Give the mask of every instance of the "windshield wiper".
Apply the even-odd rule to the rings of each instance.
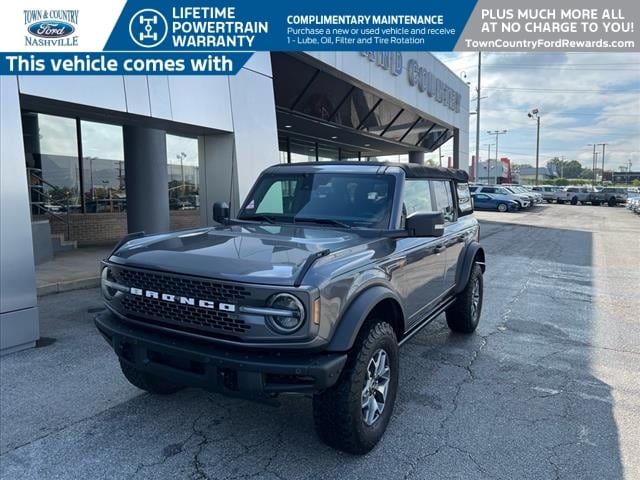
[[[274,224],[274,218],[268,215],[260,214],[250,214],[246,215],[243,215],[237,219],[241,220],[252,220],[259,221],[261,220],[271,224]]]
[[[352,226],[340,221],[334,219],[326,218],[301,217],[294,217],[294,223],[300,222],[324,224],[338,226],[344,228],[351,229]]]

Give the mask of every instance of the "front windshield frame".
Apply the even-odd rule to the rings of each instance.
[[[238,213],[237,220],[243,222],[265,221],[281,225],[308,225],[313,224],[330,228],[348,228],[372,230],[390,230],[396,216],[395,207],[395,198],[399,190],[396,175],[388,173],[366,173],[318,171],[308,172],[267,172],[260,176],[247,196]],[[370,220],[363,216],[348,214],[357,210],[344,204],[344,208],[324,210],[318,208],[321,204],[309,204],[314,187],[317,194],[320,187],[325,187],[331,184],[330,178],[334,181],[339,177],[341,181],[355,184],[353,188],[357,189],[358,185],[363,185],[362,178],[377,181],[374,185],[386,184],[386,194],[379,196],[383,213],[375,218]],[[302,182],[309,191],[310,196],[304,204],[294,212],[285,212],[284,204],[282,208],[283,212],[257,211],[267,195],[269,190],[277,181],[295,181]],[[339,184],[336,188],[345,186],[345,190],[339,193],[347,195],[349,186]],[[367,201],[374,200],[371,195],[375,192],[368,192]],[[328,177],[321,183],[316,182],[323,177]],[[300,193],[296,191],[291,198],[295,198]],[[360,194],[360,201],[365,200]],[[355,200],[352,196],[349,200]]]

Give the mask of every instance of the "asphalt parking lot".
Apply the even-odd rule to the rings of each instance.
[[[622,208],[552,205],[515,213],[480,212],[482,240],[488,253],[483,314],[478,331],[472,336],[453,335],[440,318],[402,348],[400,391],[392,421],[380,445],[366,456],[358,457],[336,452],[322,444],[314,434],[309,398],[285,398],[277,408],[189,389],[165,398],[145,394],[126,383],[110,348],[95,331],[89,310],[100,306],[98,290],[85,290],[54,295],[40,299],[42,347],[0,359],[0,475],[3,479],[60,478],[328,479],[333,478],[435,479],[456,478],[533,479],[640,479],[640,219]]]

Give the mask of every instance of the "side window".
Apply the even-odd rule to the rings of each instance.
[[[435,180],[430,182],[434,193],[435,205],[437,211],[441,211],[443,214],[446,222],[451,222],[455,221],[455,216],[456,210],[453,203],[453,199],[451,187],[451,182],[447,181],[437,181]]]
[[[461,214],[467,212],[473,211],[473,206],[471,200],[471,195],[469,189],[468,183],[457,183],[456,185],[457,189],[458,205],[459,210]]]
[[[403,218],[416,212],[430,212],[435,211],[432,204],[431,195],[431,188],[429,180],[416,180],[413,179],[405,181],[404,189],[403,210]]]
[[[483,193],[495,193],[496,191],[497,190],[493,187],[483,187],[482,190]]]

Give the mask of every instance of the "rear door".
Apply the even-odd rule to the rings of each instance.
[[[392,283],[403,298],[409,318],[408,325],[413,324],[422,319],[425,311],[439,299],[443,292],[444,274],[446,263],[446,236],[441,237],[413,238],[398,238],[397,243],[397,252],[404,257],[403,266],[395,271],[392,278]],[[407,179],[404,183],[401,228],[404,228],[404,222],[407,216],[417,212],[430,212],[437,211],[433,198],[430,181],[425,179]]]

